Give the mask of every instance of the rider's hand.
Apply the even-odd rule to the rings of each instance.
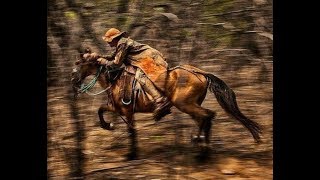
[[[89,60],[89,59],[91,56],[91,54],[89,53],[85,53],[83,56],[83,57],[85,60]]]
[[[85,53],[83,56],[84,59],[89,61],[94,60],[100,57],[99,56],[97,53]]]
[[[91,53],[91,57],[92,59],[96,59],[99,58],[99,54],[97,53]]]
[[[97,60],[98,64],[102,65],[106,65],[107,64],[107,60],[104,58],[98,58]]]
[[[99,54],[97,53],[85,53],[83,56],[84,59],[88,61],[91,61],[99,58]]]

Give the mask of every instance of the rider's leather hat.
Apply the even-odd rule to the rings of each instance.
[[[110,28],[105,34],[102,38],[103,40],[109,42],[109,43],[115,38],[126,34],[126,32],[122,32],[115,28]]]

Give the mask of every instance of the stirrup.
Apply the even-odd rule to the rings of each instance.
[[[121,100],[124,105],[129,105],[131,103],[131,99],[130,98],[128,102],[125,102],[123,98]]]

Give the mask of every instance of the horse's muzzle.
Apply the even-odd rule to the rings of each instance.
[[[71,81],[73,90],[75,94],[75,95],[80,93],[80,89],[82,82],[80,76],[80,75],[77,70],[76,68],[74,69],[73,70],[71,74]]]

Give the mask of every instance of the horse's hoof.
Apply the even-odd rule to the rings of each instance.
[[[137,158],[137,153],[131,153],[133,152],[129,153],[126,155],[128,161],[129,160],[136,160]]]
[[[195,143],[200,143],[204,142],[205,138],[205,136],[193,136],[192,138],[192,142]]]
[[[114,130],[115,128],[115,127],[113,123],[110,123],[109,126],[109,130]]]
[[[108,124],[104,124],[102,125],[101,123],[100,127],[107,130],[114,130],[115,128],[114,124],[112,123],[106,123]]]

